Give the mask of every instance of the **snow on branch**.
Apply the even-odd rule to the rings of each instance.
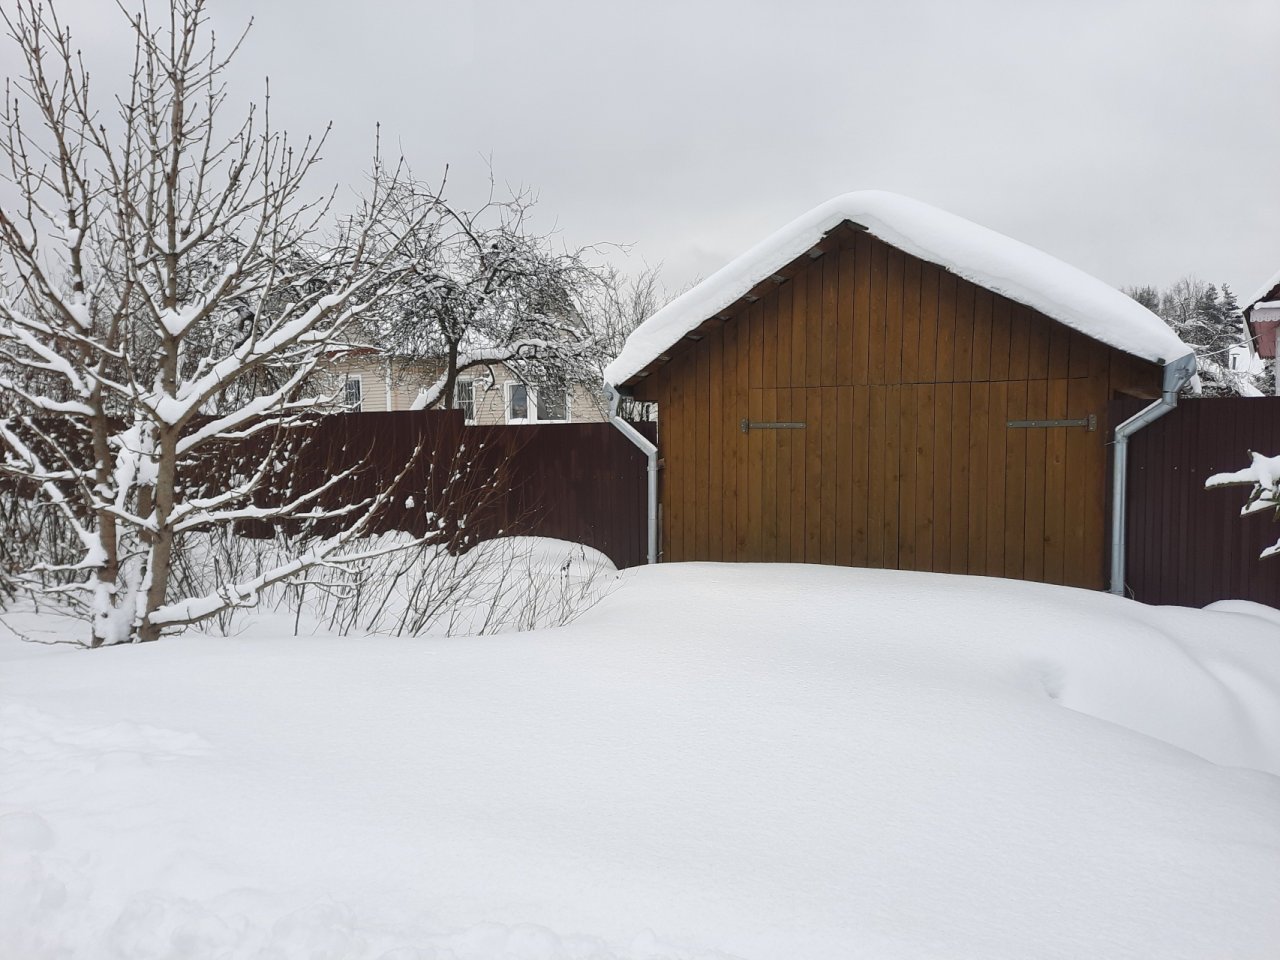
[[[416,263],[407,253],[432,209],[390,217],[401,190],[402,164],[384,165],[376,146],[368,188],[351,212],[333,210],[334,192],[308,197],[304,191],[327,134],[296,142],[273,126],[268,97],[228,125],[222,116],[230,53],[216,47],[208,19],[210,0],[171,0],[155,22],[145,5],[120,21],[134,40],[134,64],[105,124],[70,31],[42,0],[15,0],[2,16],[21,76],[0,107],[0,173],[13,187],[0,202],[0,437],[7,496],[24,516],[26,579],[51,598],[89,595],[89,645],[154,639],[177,622],[195,622],[223,602],[240,604],[262,585],[223,583],[184,601],[175,573],[181,536],[252,522],[286,525],[293,520],[340,519],[343,531],[298,552],[286,577],[334,559],[360,533],[379,498],[335,505],[326,496],[346,475],[341,473],[275,497],[270,459],[249,466],[223,490],[208,489],[214,457],[296,425],[301,414],[324,402],[312,377],[319,363],[346,350],[348,329],[376,302],[396,295]]]
[[[1219,473],[1208,478],[1205,485],[1207,489],[1222,488],[1230,486],[1251,486],[1248,498],[1241,510],[1241,516],[1247,516],[1269,510],[1276,511],[1276,519],[1280,519],[1280,456],[1270,458],[1251,451],[1251,462],[1249,466],[1237,471]],[[1280,541],[1263,551],[1260,556],[1266,558],[1280,553]]]

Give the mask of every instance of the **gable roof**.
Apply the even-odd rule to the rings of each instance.
[[[605,370],[606,382],[624,384],[701,323],[724,310],[761,282],[818,244],[824,236],[844,222],[851,223],[896,248],[944,268],[976,284],[1025,305],[1114,348],[1160,364],[1192,352],[1160,318],[1117,289],[1041,251],[972,222],[907,197],[883,191],[863,191],[841,195],[809,211],[752,248],[645,320],[628,338],[622,351]]]

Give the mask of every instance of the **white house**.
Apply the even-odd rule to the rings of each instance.
[[[525,382],[516,371],[504,363],[493,363],[461,373],[456,386],[455,407],[463,409],[468,423],[486,425],[574,422],[602,422],[608,419],[604,401],[597,390],[586,384],[573,384],[567,389],[551,389]],[[326,364],[324,375],[332,379],[325,387],[339,396],[346,409],[365,412],[405,411],[420,408],[422,392],[438,381],[442,371],[441,362],[390,356],[370,347],[358,348]]]

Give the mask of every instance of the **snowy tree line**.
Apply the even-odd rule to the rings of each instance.
[[[171,0],[155,15],[144,5],[121,23],[134,37],[133,69],[121,89],[100,93],[53,4],[22,0],[1,12],[16,55],[0,118],[0,348],[1,586],[10,598],[27,591],[84,617],[91,647],[148,639],[253,603],[272,585],[305,582],[314,570],[354,570],[384,552],[413,544],[367,545],[363,540],[388,493],[331,509],[319,505],[340,475],[270,500],[262,496],[308,415],[333,403],[317,386],[324,365],[362,341],[409,355],[445,359],[441,380],[423,399],[424,406],[449,406],[458,372],[500,360],[541,381],[593,378],[633,322],[632,301],[653,287],[592,266],[587,255],[530,228],[531,194],[492,195],[470,212],[412,176],[404,162],[385,163],[375,143],[367,181],[353,211],[336,210],[335,193],[309,193],[325,135],[297,142],[273,124],[269,95],[229,119],[224,80],[243,35],[225,50],[214,39],[207,0]],[[180,577],[187,547],[248,523],[282,524],[301,533],[249,572],[217,569],[200,578]],[[238,443],[251,439],[266,455],[228,466]]]
[[[1197,355],[1198,391],[1202,396],[1258,396],[1274,394],[1274,371],[1270,363],[1264,373],[1254,374],[1247,370],[1233,370],[1230,361],[1231,349],[1247,343],[1243,316],[1235,295],[1226,283],[1219,287],[1193,276],[1180,279],[1163,290],[1150,285],[1126,288],[1124,292],[1162,318]],[[1197,393],[1197,383],[1186,387],[1187,393]]]

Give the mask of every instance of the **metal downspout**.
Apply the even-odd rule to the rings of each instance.
[[[647,564],[657,563],[657,524],[658,480],[657,447],[631,425],[617,415],[617,408],[621,397],[614,385],[606,383],[605,388],[609,401],[609,421],[638,448],[644,453],[647,459]]]
[[[1188,354],[1164,365],[1161,397],[1120,424],[1115,429],[1112,488],[1110,593],[1125,596],[1127,483],[1127,459],[1129,438],[1176,407],[1179,392],[1196,372],[1195,354]]]

